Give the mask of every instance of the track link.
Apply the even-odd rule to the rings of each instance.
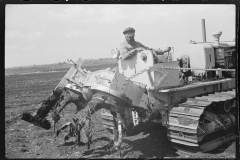
[[[171,109],[169,116],[168,134],[168,138],[172,143],[173,147],[179,150],[191,152],[198,152],[196,151],[207,152],[214,149],[219,147],[223,144],[235,138],[234,131],[235,130],[236,116],[235,98],[236,96],[235,89],[231,90],[222,92],[217,92],[199,97],[191,98],[187,98],[186,102],[178,104],[178,106]]]

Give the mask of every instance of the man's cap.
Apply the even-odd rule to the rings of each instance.
[[[133,28],[130,27],[126,28],[123,32],[124,35],[126,32],[135,32],[135,30]]]

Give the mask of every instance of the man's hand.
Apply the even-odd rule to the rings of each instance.
[[[128,59],[134,56],[137,52],[145,50],[144,48],[140,47],[141,48],[137,48],[130,50],[132,51],[127,51],[129,52],[125,53],[126,54],[121,56],[121,58],[124,60]]]
[[[168,52],[171,50],[171,47],[167,47],[164,51],[165,52],[163,53]]]
[[[138,49],[134,49],[130,51],[128,57],[131,57],[135,55],[138,51]]]
[[[138,51],[135,49],[134,49],[130,51],[130,54],[134,54]]]
[[[141,47],[137,48],[134,50],[140,51],[147,50],[145,48]]]

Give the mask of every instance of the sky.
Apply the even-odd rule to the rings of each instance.
[[[6,4],[5,31],[5,68],[12,67],[46,64],[66,62],[68,58],[76,62],[78,58],[85,59],[110,58],[111,48],[117,48],[125,40],[122,32],[128,27],[132,27],[136,30],[135,35],[135,40],[149,47],[165,49],[167,47],[175,47],[187,44],[191,40],[198,42],[202,42],[202,24],[201,20],[205,18],[206,34],[207,42],[213,42],[212,33],[216,31],[223,31],[219,41],[232,41],[235,37],[235,30],[236,26],[235,15],[236,12],[235,5],[222,5],[200,4],[196,5],[190,4],[181,5],[173,4],[151,4],[147,5],[133,4],[92,4],[88,5],[82,4],[76,4],[72,5],[64,4],[29,4],[25,5],[17,4]]]

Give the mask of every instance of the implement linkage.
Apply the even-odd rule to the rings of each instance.
[[[173,67],[162,67],[160,68],[167,69],[173,69],[178,70],[182,69],[187,70],[198,70],[213,71],[223,71],[234,72],[237,70],[233,69],[210,69],[196,68],[187,68]],[[137,73],[132,75],[132,76],[127,79],[128,80],[129,80],[143,73],[152,69],[154,67],[149,67],[147,68],[142,70]]]

